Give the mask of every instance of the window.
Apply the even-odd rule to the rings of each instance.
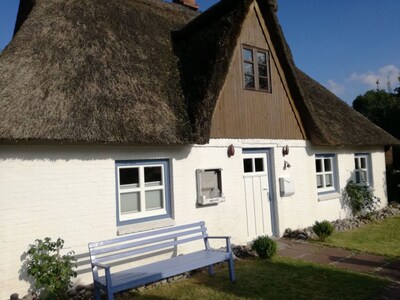
[[[355,154],[355,169],[354,173],[355,177],[355,182],[360,185],[367,186],[373,185],[372,184],[372,180],[370,164],[370,155],[368,154]]]
[[[169,162],[166,160],[156,160],[152,161],[138,161],[116,162],[117,188],[117,198],[118,218],[117,223],[121,225],[163,218],[171,216],[170,211],[169,178],[168,174],[169,170]]]
[[[222,180],[221,175],[222,169],[209,169],[207,170],[201,169],[196,170],[197,190],[197,195],[198,203],[204,205],[222,202],[225,200],[222,190]]]
[[[333,192],[337,190],[336,181],[336,176],[335,155],[317,155],[315,160],[316,174],[316,178],[317,188],[319,193],[329,192]]]
[[[265,155],[259,154],[261,155],[254,155],[254,154],[250,157],[244,157],[243,162],[244,173],[258,173],[265,172],[266,168]]]
[[[262,91],[271,92],[270,70],[269,63],[269,52],[265,50],[258,49],[246,46],[243,46],[242,52],[243,62],[244,84],[246,89],[258,90]]]

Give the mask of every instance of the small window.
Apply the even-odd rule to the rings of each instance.
[[[269,63],[269,52],[265,50],[258,49],[244,45],[242,53],[243,61],[244,85],[246,89],[258,90],[262,91],[271,92],[270,70]]]
[[[317,155],[315,159],[316,179],[316,183],[319,194],[321,192],[333,192],[337,190],[337,187],[335,181],[336,176],[335,159],[335,155]]]
[[[354,175],[356,184],[358,184],[364,186],[372,186],[372,177],[370,165],[370,155],[368,154],[355,154],[355,166]]]
[[[216,203],[224,201],[224,196],[222,190],[222,182],[221,175],[222,169],[209,169],[207,170],[201,169],[196,170],[197,189],[197,193],[198,203],[203,205]]]
[[[145,221],[170,216],[170,203],[169,188],[167,179],[168,175],[169,164],[167,160],[157,160],[155,161],[142,161],[116,162],[117,174],[117,185],[118,197],[117,201],[118,213],[117,225],[122,225],[130,223],[135,223],[141,221]]]
[[[266,159],[265,155],[259,154],[261,155],[252,155],[252,157],[245,157],[243,160],[243,165],[244,173],[250,175],[256,173],[260,173],[265,172],[266,168]]]

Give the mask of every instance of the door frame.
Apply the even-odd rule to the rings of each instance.
[[[277,237],[279,236],[278,209],[277,205],[276,188],[276,184],[275,186],[276,181],[275,177],[274,155],[273,148],[242,148],[242,154],[266,154],[267,172],[269,189],[270,201],[270,210],[271,226],[272,236]]]

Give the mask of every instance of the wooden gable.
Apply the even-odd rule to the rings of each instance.
[[[211,133],[211,138],[252,138],[275,139],[305,139],[306,135],[298,113],[295,107],[282,69],[280,65],[269,34],[259,10],[258,4],[254,3],[247,16],[237,43],[227,77],[221,92],[212,118]],[[270,55],[271,92],[256,91],[244,89],[242,50],[243,44],[258,48],[268,50]]]

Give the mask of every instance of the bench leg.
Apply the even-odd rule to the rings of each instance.
[[[235,282],[236,278],[235,277],[234,267],[234,263],[232,255],[231,255],[229,260],[228,262],[229,268],[229,272],[230,280],[233,282]]]
[[[95,299],[96,300],[101,300],[101,292],[99,288],[95,285],[94,287]]]
[[[214,276],[214,274],[215,274],[213,265],[210,265],[209,264],[208,269],[209,276]]]

